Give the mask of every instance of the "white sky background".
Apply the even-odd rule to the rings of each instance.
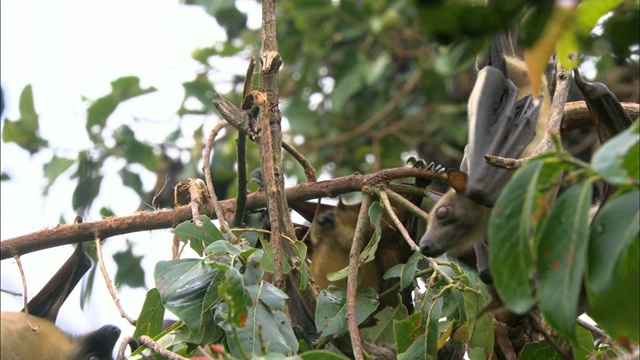
[[[160,141],[177,125],[195,127],[200,124],[186,124],[174,114],[184,96],[182,82],[193,80],[200,66],[190,55],[195,48],[210,46],[226,38],[223,30],[201,7],[180,5],[176,0],[96,1],[68,0],[1,0],[0,5],[0,81],[3,87],[6,107],[2,118],[17,120],[19,116],[18,101],[24,86],[32,83],[36,110],[40,116],[40,133],[59,154],[75,158],[77,151],[92,147],[84,128],[87,104],[81,98],[96,99],[111,92],[110,82],[122,76],[139,76],[142,88],[154,86],[158,91],[121,104],[108,121],[108,127],[113,129],[124,123],[131,124],[134,116],[151,120],[144,129],[147,138]],[[56,225],[61,215],[68,221],[72,221],[71,198],[75,185],[68,177],[75,167],[64,173],[61,180],[52,187],[47,198],[42,199],[42,191],[46,183],[42,170],[43,163],[51,159],[52,151],[43,151],[32,157],[14,144],[1,143],[1,167],[12,179],[1,183],[1,236],[2,240]],[[120,318],[98,272],[92,298],[85,315],[79,308],[79,286],[68,299],[59,316],[58,326],[73,334],[81,334],[109,323],[119,326],[125,335],[131,335],[134,328]],[[70,245],[26,255],[21,258],[29,287],[29,297],[33,297],[73,251]],[[112,164],[113,173],[105,166],[102,190],[109,189],[109,194],[98,198],[87,221],[99,221],[98,208],[107,204],[119,215],[134,214],[139,204],[138,197],[130,190],[123,187],[115,173],[122,165]],[[153,266],[157,261],[170,258],[170,236],[163,232],[146,232],[138,235],[134,253],[145,256],[142,266],[146,269],[147,287],[153,287]],[[244,74],[247,62],[230,59],[216,59],[214,64],[221,81],[215,85],[220,91],[232,74]],[[15,261],[7,259],[1,262],[2,289],[23,293]],[[123,288],[120,294],[123,305],[130,316],[137,317],[147,290]],[[110,255],[124,248],[125,238],[112,238],[103,245],[107,267],[114,278],[116,267]],[[255,0],[237,1],[240,11],[249,11],[250,27],[257,28],[260,24],[260,12]],[[22,307],[22,298],[2,293],[1,310],[19,311]],[[153,176],[143,178],[146,189],[150,189],[155,181]],[[205,127],[205,135],[215,122],[216,117],[211,117]]]

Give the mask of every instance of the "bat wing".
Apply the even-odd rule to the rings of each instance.
[[[66,299],[86,272],[90,269],[92,264],[90,259],[84,250],[82,244],[78,244],[75,250],[69,258],[38,293],[38,294],[29,301],[28,305],[29,313],[36,316],[43,318],[55,323],[60,308]]]
[[[538,117],[539,106],[528,96],[516,101],[517,90],[512,81],[505,77],[501,71],[491,66],[486,66],[480,71],[470,98],[468,107],[469,125],[469,139],[467,153],[467,159],[469,175],[465,195],[480,204],[491,207],[495,202],[502,189],[512,174],[511,171],[491,166],[487,164],[484,158],[486,154],[510,158],[518,158],[527,145],[534,139]]]

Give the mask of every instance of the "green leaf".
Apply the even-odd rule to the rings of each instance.
[[[347,323],[346,291],[331,285],[326,289],[321,291],[317,299],[315,318],[317,328],[321,333],[320,337],[326,337],[335,334],[341,334],[346,332],[348,328]],[[356,294],[356,305],[357,311],[356,318],[358,324],[362,323],[365,319],[375,311],[378,305],[377,296],[376,292],[370,288],[358,290]]]
[[[639,184],[638,173],[638,144],[640,140],[638,135],[639,131],[639,122],[635,121],[630,128],[617,135],[605,143],[595,154],[592,161],[592,165],[608,183],[618,186],[635,185]]]
[[[621,257],[627,252],[632,243],[638,236],[640,229],[640,192],[636,191],[625,194],[606,203],[593,220],[591,236],[588,253],[588,264],[587,278],[590,289],[596,293],[604,290],[611,284],[615,267]]]
[[[392,344],[395,343],[394,338],[394,321],[401,321],[407,318],[408,314],[406,307],[402,303],[398,295],[399,300],[398,303],[400,305],[394,308],[390,307],[386,307],[374,315],[376,321],[374,326],[363,328],[362,333],[376,342],[380,342]]]
[[[152,338],[154,337],[162,331],[165,309],[162,303],[160,295],[157,289],[153,288],[147,292],[141,312],[136,321],[136,327],[133,336],[136,339],[142,335],[146,335]]]
[[[544,341],[538,342],[532,342],[525,344],[518,357],[518,360],[561,360],[563,359],[548,342]]]
[[[152,146],[144,143],[137,140],[135,134],[128,125],[122,125],[114,131],[113,136],[116,142],[116,144],[112,151],[115,155],[124,157],[129,164],[134,163],[138,163],[144,166],[148,170],[154,172],[156,171],[160,161],[160,157],[155,155]]]
[[[31,85],[26,85],[21,94],[19,106],[20,112],[20,118],[16,121],[5,121],[2,133],[4,143],[13,142],[22,148],[28,151],[32,155],[37,152],[42,148],[48,146],[48,142],[41,138],[39,134],[39,117],[35,110],[33,98],[33,93]]]
[[[235,327],[244,327],[247,315],[247,308],[253,304],[244,284],[242,276],[236,268],[229,268],[225,274],[225,280],[219,285],[218,290],[219,296],[226,304],[226,311],[219,311],[218,314],[232,326]]]
[[[146,195],[143,186],[141,178],[139,174],[135,172],[131,171],[125,167],[120,170],[119,175],[121,176],[123,184],[128,187],[135,191],[141,198]]]
[[[331,98],[333,106],[333,111],[338,112],[343,111],[345,104],[347,104],[353,95],[362,89],[366,82],[367,64],[362,57],[356,54],[351,54],[351,58],[345,59],[344,68],[335,78],[335,85],[331,94]]]
[[[570,27],[563,34],[558,43],[557,47],[560,61],[565,68],[570,68],[579,66],[577,57],[572,62],[568,55],[579,50],[579,45],[585,42],[601,17],[608,13],[621,3],[622,0],[585,0],[580,2],[576,9]]]
[[[531,218],[537,182],[543,167],[543,161],[539,160],[528,163],[516,172],[499,197],[491,213],[489,227],[489,251],[490,266],[495,287],[504,303],[507,307],[516,313],[521,314],[529,310],[535,303],[532,292],[530,281],[535,269],[530,246],[530,238],[532,229]]]
[[[210,287],[215,289],[214,294],[217,294],[218,285],[222,280],[224,273],[217,268],[207,264],[203,261],[195,259],[178,259],[180,260],[161,261],[156,264],[154,275],[156,285],[166,309],[178,316],[193,332],[197,332],[200,328],[202,320],[203,307],[205,295]],[[210,296],[210,303],[217,299],[217,296]]]
[[[481,354],[481,359],[488,359],[492,358],[494,345],[494,335],[493,330],[492,317],[487,313],[481,315],[479,314],[486,302],[485,298],[480,294],[470,291],[463,291],[465,311],[467,315],[468,339],[468,344],[471,349],[475,349],[474,352]]]
[[[575,320],[578,315],[578,306],[585,266],[589,233],[588,223],[592,197],[592,183],[588,181],[583,181],[564,191],[557,200],[546,222],[538,235],[538,265],[539,281],[538,292],[539,302],[538,307],[549,324],[555,329],[575,341]]]
[[[334,352],[332,352],[325,350],[314,350],[306,352],[297,355],[304,360],[344,360],[349,358]]]
[[[100,135],[105,126],[107,120],[120,103],[134,97],[156,91],[154,87],[144,89],[139,86],[140,81],[138,77],[132,76],[120,78],[111,82],[111,93],[98,99],[91,105],[87,111],[87,118],[86,129],[91,141],[96,142],[100,140]]]
[[[444,76],[450,76],[470,67],[475,63],[478,53],[484,48],[486,44],[484,40],[477,41],[471,41],[467,39],[455,44],[443,51],[441,55],[437,59],[435,65],[435,70],[440,74]]]
[[[421,349],[424,349],[425,343],[425,334],[426,328],[424,324],[425,320],[422,313],[418,312],[401,321],[394,321],[394,330],[396,338],[397,353],[400,355],[408,351],[412,344],[421,338],[422,345]]]
[[[224,240],[224,238],[220,232],[206,215],[200,215],[195,218],[202,221],[202,226],[198,226],[190,221],[185,221],[174,228],[173,233],[177,235],[184,243],[189,242],[192,249],[202,256],[205,247],[219,240]]]
[[[50,188],[53,184],[56,179],[74,163],[74,160],[60,157],[55,154],[50,161],[44,165],[44,176],[47,178],[48,182],[46,186],[43,191],[43,195],[47,195]]]
[[[118,269],[115,278],[116,285],[120,286],[123,285],[128,285],[133,288],[145,286],[144,275],[144,270],[142,269],[141,262],[143,256],[135,256],[133,253],[131,244],[128,244],[128,247],[126,251],[118,252],[113,255],[113,258],[117,265]]]
[[[593,221],[591,237],[588,252],[588,265],[586,282],[590,305],[589,315],[596,321],[615,339],[622,337],[629,337],[638,341],[640,297],[640,279],[637,271],[639,264],[640,192],[636,191],[625,194],[606,203]]]

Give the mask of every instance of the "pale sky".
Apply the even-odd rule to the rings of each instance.
[[[207,47],[226,39],[224,31],[201,7],[180,5],[178,1],[164,0],[126,0],[104,1],[60,0],[1,0],[0,5],[0,79],[4,92],[6,106],[3,119],[19,119],[18,100],[25,85],[32,84],[36,109],[40,116],[40,133],[59,154],[75,158],[77,151],[92,147],[84,128],[87,104],[81,98],[95,99],[110,93],[110,82],[122,76],[139,76],[143,88],[153,86],[159,91],[123,103],[109,119],[108,128],[114,129],[123,123],[129,124],[134,116],[153,120],[141,129],[149,139],[162,139],[177,126],[195,127],[202,123],[185,124],[175,114],[184,95],[182,82],[193,80],[201,65],[190,57],[191,52],[198,47]],[[3,240],[55,225],[62,214],[68,222],[72,220],[71,197],[75,183],[67,179],[75,167],[62,175],[62,179],[52,187],[47,198],[42,199],[42,191],[46,183],[42,171],[43,163],[49,161],[53,153],[45,150],[32,157],[14,144],[1,143],[1,167],[13,180],[1,183],[1,236]],[[102,277],[97,275],[92,300],[85,316],[79,309],[79,286],[64,305],[58,319],[58,325],[69,333],[80,334],[110,323],[120,327],[124,335],[131,335],[134,329],[121,319],[102,282]],[[33,296],[73,251],[70,245],[27,255],[21,258],[29,287],[29,297]],[[103,169],[105,177],[102,189],[109,189],[109,194],[98,198],[87,221],[99,220],[98,208],[107,204],[119,215],[133,214],[140,202],[132,191],[123,187],[115,173],[123,164],[113,163]],[[147,232],[128,238],[137,241],[133,252],[146,255],[143,265],[147,270],[147,286],[153,287],[153,263],[170,257],[170,234],[163,232]],[[212,60],[216,78],[224,80],[246,71],[246,59],[217,59]],[[1,263],[3,289],[22,293],[15,261],[6,260]],[[145,289],[127,289],[121,292],[122,301],[130,316],[137,317],[144,299]],[[125,238],[113,238],[104,245],[106,264],[113,278],[116,270],[111,254],[121,249],[125,242]],[[249,13],[250,27],[257,28],[260,24],[260,10],[255,0],[237,1],[239,10]],[[2,310],[19,311],[22,307],[22,299],[2,293]],[[218,119],[213,116],[205,122],[205,130],[210,129]],[[155,180],[152,175],[142,178],[149,189]],[[223,92],[226,81],[221,81],[216,88]]]

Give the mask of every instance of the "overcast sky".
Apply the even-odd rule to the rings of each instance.
[[[77,151],[90,148],[91,144],[84,129],[87,104],[81,98],[95,99],[110,93],[110,82],[122,76],[139,76],[143,88],[153,86],[159,91],[128,102],[117,109],[109,120],[110,126],[129,121],[134,116],[152,119],[160,140],[168,129],[175,129],[180,119],[174,115],[184,95],[181,83],[193,79],[201,66],[189,56],[193,50],[225,40],[225,33],[210,16],[197,6],[185,6],[171,0],[132,0],[98,1],[74,0],[1,0],[0,5],[0,82],[4,91],[6,107],[2,119],[18,120],[19,116],[18,103],[21,91],[28,83],[33,86],[35,106],[40,118],[40,133],[59,154],[75,158]],[[72,221],[71,198],[75,183],[64,179],[51,188],[49,197],[42,199],[42,191],[45,184],[41,166],[52,157],[52,152],[44,151],[32,157],[14,144],[1,143],[1,170],[13,179],[1,183],[1,236],[3,240],[55,225],[62,214],[67,221]],[[65,330],[75,334],[83,333],[109,323],[120,326],[124,335],[131,335],[134,329],[120,318],[102,282],[101,276],[97,276],[93,299],[107,300],[89,304],[86,316],[80,312],[78,291],[72,294],[61,311],[58,323]],[[29,287],[29,298],[34,295],[71,253],[70,245],[23,256],[22,260]],[[119,215],[135,213],[139,202],[129,189],[123,189],[116,176],[106,175],[104,188],[112,189],[107,198],[101,197],[93,208],[100,209],[100,203],[108,203]],[[142,265],[150,270],[158,260],[170,258],[170,236],[165,233],[147,232],[141,235],[146,245],[133,248],[148,255]],[[1,263],[3,290],[23,292],[14,260],[6,260]],[[135,318],[138,314],[146,291],[125,289],[121,294],[129,315]],[[245,62],[229,59],[217,59],[214,66],[222,76],[245,73]],[[254,0],[238,1],[240,11],[251,10],[249,20],[252,27],[260,26],[260,13]],[[125,239],[113,239],[105,243],[107,265],[113,278],[116,268],[108,255],[122,247]],[[21,298],[2,293],[2,310],[18,310],[22,308]],[[147,275],[147,285],[153,287],[151,270]],[[148,177],[143,180],[147,183],[156,181]],[[159,241],[167,246],[155,246]],[[161,250],[151,255],[153,249]]]

